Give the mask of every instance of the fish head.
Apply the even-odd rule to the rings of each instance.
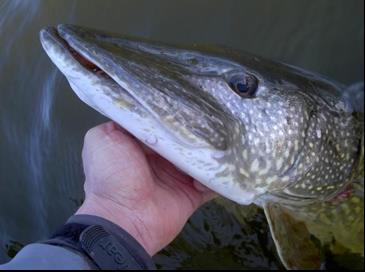
[[[353,135],[342,135],[340,131],[349,126],[351,113],[345,103],[339,103],[330,93],[338,90],[336,85],[289,66],[271,62],[257,56],[228,49],[220,49],[194,45],[186,47],[165,45],[140,39],[98,31],[71,25],[60,25],[56,28],[46,28],[41,31],[40,36],[43,47],[51,59],[66,77],[75,93],[87,104],[118,123],[154,150],[209,188],[238,203],[249,204],[269,193],[290,189],[289,194],[316,197],[321,190],[312,194],[304,178],[310,177],[323,183],[332,178],[341,179],[339,172],[334,171],[332,163],[343,163],[343,155],[348,161],[346,167],[351,168],[354,150]],[[329,166],[327,179],[319,172]],[[320,153],[324,157],[318,159]],[[304,190],[296,192],[298,188]]]

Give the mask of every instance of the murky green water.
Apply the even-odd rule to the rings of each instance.
[[[22,245],[45,238],[71,215],[82,201],[83,176],[80,155],[84,134],[89,128],[107,120],[80,101],[70,89],[65,80],[42,51],[38,38],[38,32],[42,27],[59,23],[72,23],[174,43],[199,43],[222,44],[286,62],[321,73],[343,83],[351,83],[363,80],[364,13],[362,0],[338,0],[296,1],[290,0],[214,1],[186,0],[182,1],[162,0],[149,1],[135,0],[128,1],[56,0],[0,0],[0,263],[4,262]],[[206,268],[213,267],[246,269],[251,268],[281,268],[262,212],[249,217],[243,226],[222,207],[213,202],[198,210],[175,242],[154,259],[161,268]]]

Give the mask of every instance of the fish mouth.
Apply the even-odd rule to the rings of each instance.
[[[68,51],[73,58],[83,67],[91,73],[97,74],[99,76],[107,78],[113,80],[108,74],[89,59],[85,56],[79,51],[71,46],[60,34],[57,28],[53,27],[46,27],[40,31],[40,39],[44,48],[47,50],[48,44],[53,43],[57,43],[61,47]]]
[[[116,40],[104,33],[75,26],[62,24],[55,27],[48,27],[41,30],[40,37],[43,47],[47,52],[56,46],[61,50],[68,52],[68,56],[79,63],[85,71],[102,79],[108,81],[110,85],[118,86],[119,93],[123,93],[127,100],[140,110],[153,116],[162,126],[173,134],[180,143],[187,146],[212,148],[224,151],[227,147],[225,126],[219,104],[206,94],[196,89],[192,91],[195,87],[183,79],[183,74],[187,72],[175,59],[167,58],[163,47],[159,47],[154,43],[128,37]],[[199,122],[191,122],[199,115]],[[71,72],[67,77],[71,80],[73,76]]]

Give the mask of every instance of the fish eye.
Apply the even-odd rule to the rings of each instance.
[[[257,90],[258,85],[258,81],[257,78],[251,75],[233,75],[228,81],[228,83],[232,90],[242,97],[249,98],[254,97],[255,94]]]

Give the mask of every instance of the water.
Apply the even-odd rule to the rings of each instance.
[[[45,238],[61,224],[77,209],[83,198],[83,177],[80,154],[84,135],[88,129],[107,120],[96,112],[82,103],[74,94],[63,77],[55,68],[41,48],[38,37],[39,30],[44,26],[62,23],[71,23],[174,43],[194,43],[219,44],[245,50],[321,73],[341,82],[348,84],[363,80],[364,13],[362,0],[273,1],[267,0],[238,1],[192,0],[179,1],[159,0],[152,1],[144,0],[119,1],[101,0],[58,1],[22,0],[0,0],[0,263],[7,261],[22,245]],[[246,222],[239,222],[222,207],[212,202],[198,211],[175,242],[154,259],[161,268],[205,268],[214,267],[247,269],[252,267],[269,268],[281,268],[263,214],[255,212],[248,216]]]

